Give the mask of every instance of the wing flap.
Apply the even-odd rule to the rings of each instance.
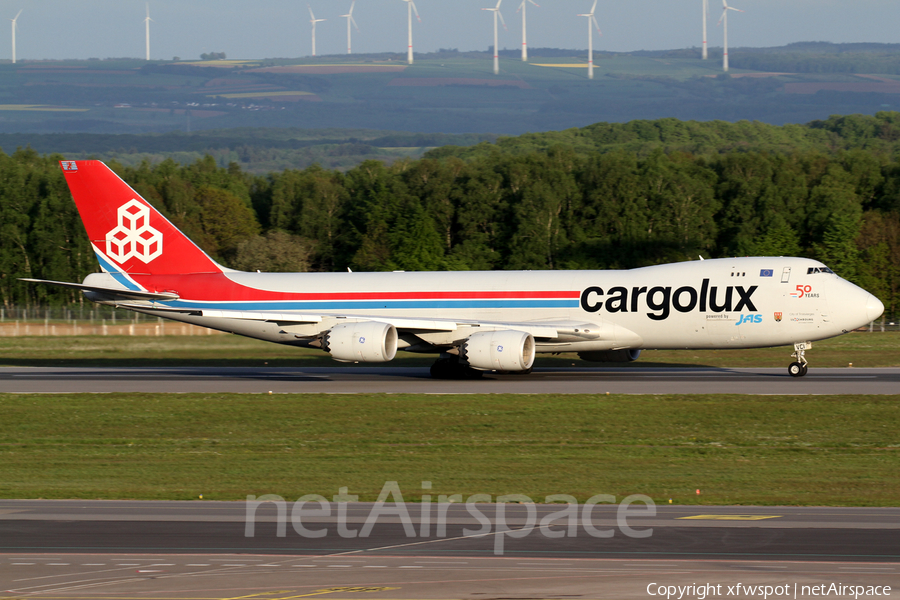
[[[292,313],[259,312],[207,309],[184,307],[176,307],[136,304],[124,304],[118,304],[122,308],[141,311],[151,311],[155,313],[174,313],[209,318],[243,320],[249,320],[265,322],[274,322],[285,325],[296,324],[307,324],[320,323],[323,319],[323,315],[311,315]]]
[[[278,313],[262,311],[258,312],[203,309],[194,312],[199,312],[200,316],[212,318],[223,318],[230,319],[251,320],[289,324],[294,323],[298,324],[303,323],[318,323],[322,321],[322,315],[311,315],[291,313]]]

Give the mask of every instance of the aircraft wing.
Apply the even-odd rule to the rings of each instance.
[[[208,318],[229,319],[252,321],[271,322],[283,325],[320,323],[329,319],[333,320],[338,319],[350,321],[370,320],[392,324],[399,329],[414,329],[434,331],[451,331],[456,329],[455,324],[450,322],[430,319],[414,319],[390,317],[376,317],[336,314],[309,314],[287,313],[264,311],[242,311],[196,308],[178,308],[140,304],[130,304],[120,303],[119,307],[133,310],[176,313]]]
[[[281,326],[321,324],[323,331],[336,321],[373,321],[391,324],[400,332],[417,334],[450,332],[475,328],[485,331],[505,329],[527,332],[537,339],[550,341],[564,339],[592,340],[602,337],[601,327],[594,323],[567,321],[548,321],[516,322],[411,318],[391,316],[338,314],[305,314],[262,311],[255,312],[196,308],[176,308],[137,304],[119,304],[123,308],[144,311],[178,313],[207,318],[228,319],[277,323]]]

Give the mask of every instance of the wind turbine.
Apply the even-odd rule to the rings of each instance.
[[[577,16],[587,17],[589,37],[589,46],[588,50],[589,54],[588,59],[588,78],[593,80],[593,53],[592,36],[593,26],[597,26],[598,34],[602,35],[598,24],[594,15],[595,10],[598,0],[594,0],[590,13],[580,14]]]
[[[315,57],[316,55],[316,26],[317,22],[321,22],[327,19],[316,19],[310,5],[308,5],[309,12],[311,17],[312,33],[312,56]]]
[[[352,15],[355,4],[355,0],[353,0],[348,14],[340,16],[343,18],[347,18],[347,40],[348,48],[347,53],[351,55],[351,24],[356,27],[357,31],[359,31],[358,25],[356,23]]]
[[[419,22],[422,22],[413,0],[402,0],[408,4],[408,64],[413,65],[413,49],[412,26],[412,17],[413,11],[415,11],[416,17]]]
[[[15,18],[11,19],[11,31],[12,49],[11,60],[12,64],[16,64],[16,40],[17,20],[23,9],[20,9]]]
[[[739,12],[745,12],[741,10],[727,5],[727,0],[722,0],[723,4],[723,13],[718,23],[723,25],[724,42],[723,45],[723,69],[726,73],[729,70],[728,53],[727,20],[727,15],[729,10],[733,10]]]
[[[708,60],[707,28],[707,18],[709,9],[708,6],[708,0],[702,0],[702,32],[703,36],[702,47],[702,60]]]
[[[482,10],[492,11],[494,15],[493,19],[494,39],[493,70],[494,74],[499,74],[498,34],[498,18],[503,23],[505,30],[506,28],[505,22],[500,11],[500,6],[503,0],[498,0],[497,5],[493,8],[482,8]]]
[[[521,10],[522,16],[522,61],[528,61],[527,46],[526,12],[527,3],[529,2],[538,8],[540,6],[532,0],[523,0],[518,10]]]
[[[150,59],[150,22],[153,20],[150,18],[149,7],[149,3],[146,4],[146,18],[144,19],[145,25],[145,56],[147,61],[151,60]]]

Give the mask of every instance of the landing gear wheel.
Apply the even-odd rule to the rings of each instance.
[[[807,368],[799,362],[792,362],[788,368],[788,373],[793,377],[801,377],[805,375],[807,371]]]
[[[803,365],[802,371],[802,375],[800,376],[804,376],[807,374],[808,370],[808,365]]]
[[[533,371],[533,366],[525,370],[517,371],[497,371],[498,374],[505,375],[530,375]]]
[[[472,368],[465,364],[460,362],[457,357],[445,358],[440,358],[431,366],[430,371],[431,376],[436,379],[457,380],[467,380],[478,379],[483,376],[483,372]]]

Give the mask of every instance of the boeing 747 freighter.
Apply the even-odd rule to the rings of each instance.
[[[102,162],[89,160],[60,162],[102,270],[80,283],[28,280],[80,289],[94,302],[282,344],[322,349],[339,361],[381,363],[391,361],[399,351],[440,354],[431,371],[435,377],[467,377],[482,371],[529,372],[538,353],[577,352],[583,360],[621,363],[637,359],[642,349],[743,348],[794,345],[789,374],[797,378],[807,373],[806,353],[812,342],[846,333],[878,319],[884,307],[875,296],[836,275],[825,264],[805,258],[759,257],[702,260],[626,270],[582,271],[267,273],[234,271],[216,263]]]

